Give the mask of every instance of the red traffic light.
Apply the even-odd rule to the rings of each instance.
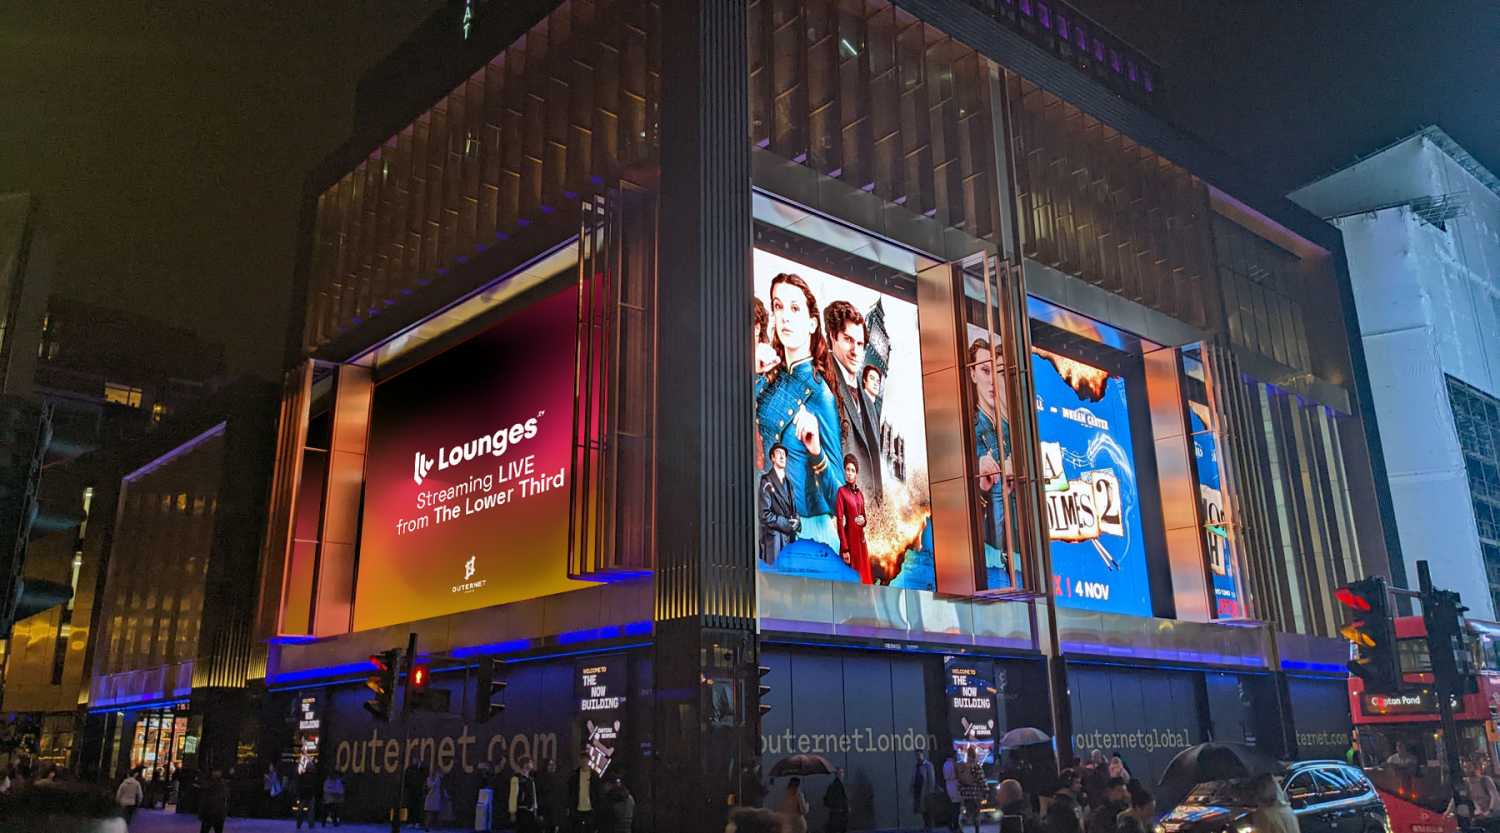
[[[378,672],[383,672],[389,669],[382,656],[377,654],[373,654],[369,656],[369,660]]]
[[[1363,612],[1369,612],[1373,609],[1368,599],[1357,593],[1348,586],[1338,588],[1335,592],[1336,599],[1344,605],[1356,611]]]
[[[419,665],[413,667],[410,679],[410,684],[413,689],[421,689],[425,687],[428,681],[429,675],[429,670],[427,666]]]

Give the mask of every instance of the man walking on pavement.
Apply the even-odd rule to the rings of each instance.
[[[571,822],[571,833],[595,833],[595,810],[599,797],[599,787],[597,779],[589,764],[590,748],[586,745],[580,749],[578,766],[570,777],[568,791]]]
[[[913,804],[923,821],[923,833],[930,833],[934,822],[933,803],[937,787],[935,768],[923,751],[916,751],[916,765],[911,784]]]
[[[200,833],[223,833],[228,809],[229,787],[222,777],[222,770],[215,768],[200,787],[198,809],[198,815],[200,822]]]
[[[137,777],[138,770],[131,770],[116,790],[116,802],[122,807],[127,825],[133,820],[137,807],[142,803],[144,795],[143,789]]]
[[[508,811],[515,824],[516,833],[535,833],[539,830],[538,819],[540,811],[537,783],[532,774],[532,763],[529,757],[523,756],[517,761],[518,769],[509,784]]]

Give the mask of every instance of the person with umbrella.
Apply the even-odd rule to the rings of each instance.
[[[1250,785],[1250,793],[1257,806],[1249,818],[1251,828],[1258,833],[1300,833],[1300,826],[1297,818],[1288,803],[1283,792],[1272,774],[1265,773],[1255,776]]]
[[[801,782],[800,777],[793,777],[789,780],[778,809],[778,814],[782,817],[784,833],[807,833],[807,824],[806,817],[809,810],[809,805],[800,788]]]

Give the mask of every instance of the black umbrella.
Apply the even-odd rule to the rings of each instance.
[[[769,775],[773,777],[794,776],[829,775],[833,774],[834,770],[829,761],[821,756],[809,754],[795,754],[776,762],[771,769]]]
[[[1040,730],[1032,727],[1023,727],[1009,730],[1000,738],[999,745],[1005,748],[1013,748],[1047,743],[1051,741],[1051,737]]]
[[[1160,781],[1160,785],[1178,785],[1189,788],[1199,783],[1249,777],[1262,774],[1279,772],[1284,768],[1278,761],[1250,746],[1238,743],[1208,742],[1189,747],[1175,756],[1166,769]]]

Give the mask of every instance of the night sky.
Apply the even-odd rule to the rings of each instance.
[[[0,191],[30,190],[40,197],[59,256],[54,289],[192,327],[224,345],[232,371],[277,376],[286,318],[300,188],[305,173],[349,133],[354,85],[362,69],[392,48],[443,0],[331,0],[245,3],[226,0],[155,0],[151,2],[11,0],[0,7]],[[1438,3],[1308,0],[1080,0],[1077,5],[1163,63],[1175,122],[1262,170],[1270,182],[1287,189],[1435,122],[1493,170],[1500,171],[1500,4],[1489,0],[1448,0]]]

